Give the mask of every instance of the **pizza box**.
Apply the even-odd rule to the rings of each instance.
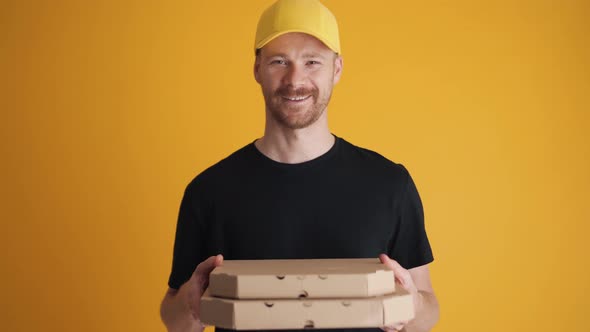
[[[221,328],[237,330],[299,329],[350,328],[377,328],[394,324],[398,322],[414,319],[414,311],[412,295],[400,288],[395,294],[384,295],[366,298],[314,299],[307,298],[295,299],[241,300],[212,297],[207,293],[201,298],[200,317],[202,323]]]
[[[395,289],[395,280],[393,272],[390,268],[380,262],[379,258],[359,259],[316,259],[294,260],[225,260],[222,265],[214,269],[210,275],[209,284],[209,291],[211,296],[236,299],[268,299],[279,298],[284,299],[303,298],[342,298],[369,297],[394,293]]]

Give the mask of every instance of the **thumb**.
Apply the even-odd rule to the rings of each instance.
[[[194,273],[196,277],[202,280],[208,280],[209,274],[217,267],[222,265],[223,260],[223,256],[220,254],[215,256],[211,256],[199,264],[198,265],[195,270]]]
[[[407,284],[408,271],[401,266],[398,262],[390,258],[385,254],[381,254],[379,257],[382,263],[391,269],[394,273],[394,274],[396,281],[400,283],[404,288]]]
[[[394,272],[397,270],[404,269],[398,262],[390,258],[389,257],[388,255],[384,254],[380,254],[379,258],[383,264],[391,268]]]

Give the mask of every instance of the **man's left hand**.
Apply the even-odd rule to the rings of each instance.
[[[379,257],[382,263],[389,267],[394,272],[395,280],[397,285],[395,286],[400,286],[411,294],[412,294],[414,306],[414,313],[418,312],[418,309],[421,304],[421,295],[418,290],[415,284],[409,271],[401,266],[398,262],[390,258],[385,254],[381,254]],[[409,321],[403,321],[390,326],[387,326],[380,328],[384,331],[389,332],[393,332],[402,331]]]

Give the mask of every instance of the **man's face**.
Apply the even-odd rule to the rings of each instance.
[[[334,84],[338,82],[342,67],[342,59],[315,37],[302,33],[288,33],[274,39],[262,48],[256,59],[254,70],[256,80],[261,86],[265,101],[267,110],[277,123],[287,128],[294,129],[299,129],[307,127],[315,122],[323,113],[329,102]]]

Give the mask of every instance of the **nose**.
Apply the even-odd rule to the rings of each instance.
[[[287,86],[297,87],[303,85],[305,81],[305,74],[304,67],[296,63],[291,63],[288,67],[286,72],[283,78],[283,84]]]

